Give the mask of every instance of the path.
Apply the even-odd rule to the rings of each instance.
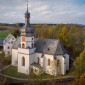
[[[35,81],[37,79],[25,79],[14,77],[0,73],[1,76],[2,76],[13,79],[17,80],[26,81]],[[73,79],[75,77],[71,76],[63,76],[62,79],[68,80],[69,79]],[[12,66],[10,65],[7,66],[2,69],[0,69],[0,72],[3,70],[7,69],[9,66]],[[42,81],[52,80],[52,78],[48,78],[50,79],[42,79]],[[61,78],[55,78],[55,80],[59,80]]]
[[[6,69],[10,66],[12,65],[7,65],[9,66],[6,66],[2,69],[0,69],[0,73],[3,69],[4,70]]]

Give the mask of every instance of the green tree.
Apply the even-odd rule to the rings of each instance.
[[[19,29],[17,29],[13,31],[12,34],[16,37],[20,36],[20,32],[21,33]]]

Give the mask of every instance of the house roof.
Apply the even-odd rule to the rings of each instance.
[[[33,66],[41,69],[43,68],[39,65],[41,64],[35,63],[31,64]]]
[[[60,41],[61,40],[55,39],[35,39],[35,43],[36,51],[37,52],[45,54],[60,55],[63,55],[67,53]]]
[[[3,46],[3,43],[4,39],[0,38],[0,46]]]
[[[20,41],[21,43],[20,37],[17,37],[17,38],[12,48],[18,49],[19,45],[20,47]]]
[[[63,55],[67,53],[67,52],[64,48],[60,41],[61,40],[55,39],[41,39],[35,38],[35,43],[36,51],[35,52],[46,54],[55,55]],[[20,37],[18,37],[17,41],[16,41],[14,46],[13,47],[13,48],[18,49],[18,48],[20,44]]]
[[[6,45],[8,42],[13,36],[14,35],[10,34],[4,39],[3,44],[4,45]]]

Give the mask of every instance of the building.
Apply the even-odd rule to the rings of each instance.
[[[14,44],[16,40],[16,38],[11,34],[10,34],[4,39],[3,44],[3,49],[5,53],[6,57],[7,56],[12,54],[12,47]]]
[[[3,48],[3,43],[4,39],[1,38],[0,41],[0,50],[4,49]]]
[[[62,73],[60,74],[65,75],[67,70],[69,70],[69,56],[60,41],[55,39],[40,39],[34,38],[34,30],[30,25],[30,13],[28,11],[28,4],[27,6],[27,10],[25,14],[25,23],[24,27],[21,28],[21,36],[16,39],[16,41],[13,46],[12,51],[12,64],[13,66],[17,66],[18,68],[18,72],[23,73],[28,75],[32,72],[33,72],[37,75],[43,72],[44,72],[51,75],[57,75],[58,73]]]

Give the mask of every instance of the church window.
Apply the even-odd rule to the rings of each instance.
[[[37,58],[37,62],[39,65],[39,61],[40,61],[38,56]]]
[[[22,66],[25,66],[25,59],[26,58],[22,57]]]
[[[9,49],[10,49],[9,45],[8,48]]]
[[[48,59],[48,64],[50,67],[50,59]]]
[[[32,39],[33,41],[33,38]]]
[[[34,45],[32,42],[32,47],[33,49]]]
[[[9,50],[8,53],[9,55]]]
[[[25,48],[25,44],[23,42],[22,47],[23,48]]]
[[[25,36],[22,36],[22,41],[25,41]]]
[[[14,38],[11,39],[14,40]]]
[[[13,41],[11,41],[11,44],[13,44]]]

